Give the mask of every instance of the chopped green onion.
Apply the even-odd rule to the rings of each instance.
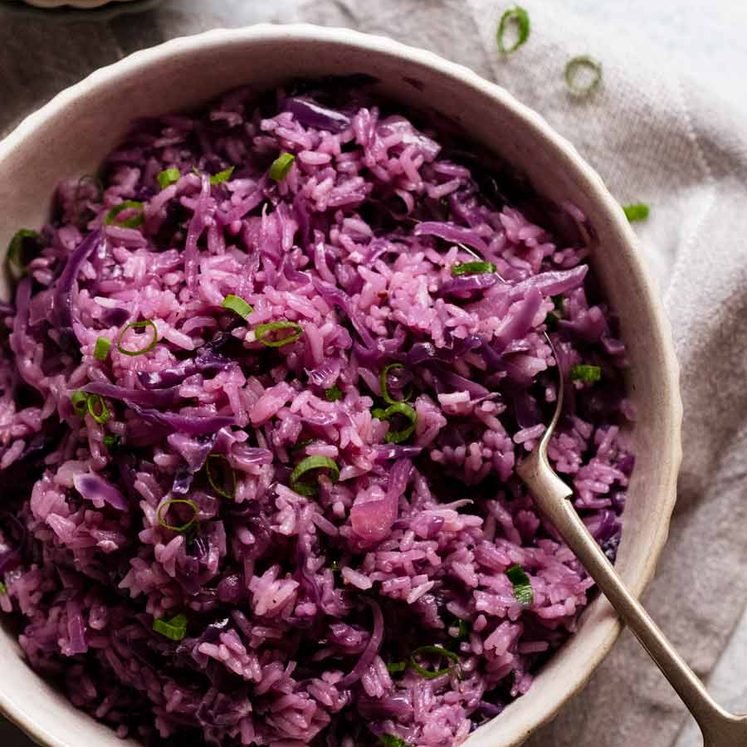
[[[104,362],[108,356],[111,346],[111,340],[105,337],[100,337],[97,338],[94,348],[94,357],[98,360]]]
[[[16,274],[21,275],[26,269],[26,265],[24,255],[24,245],[27,240],[39,241],[41,237],[38,232],[28,229],[20,229],[12,238],[8,246],[6,258],[7,261]]]
[[[379,736],[379,743],[385,747],[408,747],[408,743],[401,738],[391,734],[386,733]]]
[[[86,407],[87,411],[96,422],[100,424],[105,424],[111,418],[111,414],[103,398],[97,394],[90,394],[87,396]]]
[[[103,439],[103,444],[109,449],[115,448],[119,445],[120,441],[119,437],[115,435],[111,434],[106,434]]]
[[[391,421],[395,416],[399,415],[407,419],[408,423],[403,429],[396,431],[389,430],[385,438],[386,442],[391,443],[400,443],[408,439],[413,433],[415,429],[417,414],[415,410],[409,405],[403,402],[396,402],[385,409],[377,408],[372,411],[373,416],[383,421]]]
[[[587,55],[582,55],[573,58],[566,63],[565,72],[565,81],[572,94],[579,96],[585,96],[590,94],[597,88],[601,81],[602,77],[602,65],[595,59]]]
[[[246,320],[253,311],[253,307],[243,299],[233,294],[227,294],[222,303],[222,307],[232,311]]]
[[[162,618],[153,620],[153,630],[167,638],[173,641],[180,641],[186,636],[187,622],[187,617],[183,614],[178,614],[170,619]]]
[[[341,568],[341,565],[339,560],[335,559],[330,562],[329,566],[330,570],[334,573],[340,572]]]
[[[2,582],[0,582],[0,596],[4,595],[7,593],[7,589],[6,585]]]
[[[398,400],[394,399],[389,392],[389,373],[394,369],[399,369],[406,370],[402,363],[393,363],[385,366],[380,375],[380,385],[381,395],[385,402],[389,404],[396,404],[410,399],[412,395],[411,389],[403,393],[403,400]]]
[[[295,322],[288,321],[284,321],[271,322],[258,325],[254,330],[256,340],[264,345],[268,347],[280,347],[294,342],[302,336],[303,332],[301,325]],[[289,333],[281,337],[275,337],[275,332],[280,332],[288,330]]]
[[[575,381],[581,381],[585,383],[595,383],[601,379],[601,367],[594,365],[578,364],[571,367],[570,378]]]
[[[523,8],[519,6],[515,6],[504,12],[500,20],[496,35],[498,47],[502,55],[508,55],[513,53],[527,41],[530,33],[530,20],[527,11]],[[516,34],[516,38],[510,46],[507,46],[506,36],[509,30],[515,26]]]
[[[163,170],[156,177],[159,185],[162,190],[177,182],[181,177],[181,173],[179,169],[175,167],[171,167]]]
[[[143,202],[131,200],[126,200],[110,209],[107,214],[104,221],[106,225],[110,225],[115,224],[122,227],[131,228],[136,228],[142,225],[144,221]],[[124,212],[130,210],[137,211],[134,215],[128,218],[119,218],[120,213]]]
[[[453,276],[457,277],[461,276],[492,273],[496,271],[496,266],[492,263],[484,261],[471,261],[469,262],[459,263],[453,266],[451,270]]]
[[[225,182],[229,180],[235,170],[234,165],[228,168],[221,171],[210,177],[210,184],[214,186],[218,185]]]
[[[315,473],[321,470],[327,470],[330,478],[334,482],[338,481],[340,474],[340,470],[336,463],[329,457],[315,455],[304,458],[293,470],[290,477],[290,485],[293,490],[301,495],[308,496],[314,495],[316,491],[316,486],[309,483],[308,479],[314,475],[309,473]]]
[[[325,399],[330,402],[340,401],[343,397],[343,391],[336,385],[324,391]]]
[[[120,353],[130,356],[136,356],[150,352],[155,347],[158,342],[158,330],[155,324],[152,320],[143,320],[145,321],[132,322],[128,323],[120,332],[117,339],[117,348]],[[149,342],[143,348],[133,349],[124,347],[123,342],[124,336],[130,330],[138,330],[141,329],[147,329],[151,333]]]
[[[455,624],[450,627],[454,628],[455,627],[457,631],[454,637],[458,640],[462,640],[466,639],[469,634],[469,627],[466,621],[459,618],[455,618]]]
[[[270,167],[269,172],[270,178],[277,182],[283,181],[288,174],[295,160],[295,155],[283,151],[273,162]]]
[[[649,217],[650,209],[648,205],[644,203],[636,203],[623,206],[624,213],[629,222],[633,222],[646,220]]]
[[[506,570],[506,574],[513,586],[514,595],[516,599],[521,605],[526,606],[531,605],[534,600],[533,589],[531,585],[530,580],[523,568],[520,565],[516,564]]]
[[[157,520],[159,525],[164,528],[178,533],[182,533],[186,532],[194,526],[198,519],[199,511],[199,506],[193,500],[187,499],[176,499],[172,498],[162,503],[157,511]],[[171,524],[166,519],[166,515],[173,506],[187,506],[191,512],[190,518],[185,522],[181,524]]]
[[[452,672],[459,662],[459,656],[439,645],[426,645],[415,650],[410,658],[410,667],[420,675],[426,679],[433,679]],[[423,666],[417,661],[417,657],[424,655],[439,656],[452,662],[449,666],[434,670],[429,669]]]
[[[398,662],[392,662],[387,664],[387,669],[391,674],[395,674],[400,673],[406,670],[408,665],[406,661],[402,661]]]
[[[81,391],[76,391],[71,396],[71,403],[74,411],[78,416],[84,417],[87,411],[88,394]]]
[[[218,495],[231,500],[235,500],[236,489],[237,483],[236,474],[229,461],[225,456],[218,454],[210,454],[207,459],[205,467],[209,484]],[[221,471],[216,475],[216,466]]]

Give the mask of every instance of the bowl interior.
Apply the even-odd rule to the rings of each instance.
[[[354,32],[301,26],[279,27],[264,26],[234,31],[220,31],[170,43],[135,55],[96,73],[25,121],[0,147],[0,246],[4,246],[19,227],[38,227],[46,218],[54,186],[61,178],[94,173],[105,154],[121,139],[133,118],[194,107],[232,87],[247,84],[259,93],[296,77],[366,73],[377,77],[381,92],[403,104],[429,110],[460,124],[469,136],[525,173],[540,193],[554,201],[570,200],[588,216],[598,239],[591,261],[613,306],[618,311],[631,362],[630,393],[639,415],[633,434],[637,463],[630,489],[617,567],[633,591],[638,594],[650,577],[667,532],[679,456],[679,404],[676,369],[667,326],[636,255],[635,240],[620,211],[599,180],[565,141],[552,133],[540,117],[515,102],[505,91],[485,82],[467,70],[427,53]],[[579,631],[539,674],[531,691],[468,739],[469,747],[505,747],[518,744],[583,685],[616,638],[619,627],[606,602],[597,599],[583,616]],[[82,744],[122,745],[113,733],[75,710],[27,668],[9,634],[0,631],[0,660],[4,669],[0,685],[0,707],[43,744],[77,747]]]

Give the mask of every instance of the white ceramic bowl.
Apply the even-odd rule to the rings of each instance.
[[[24,0],[26,3],[36,7],[43,8],[71,7],[81,9],[90,9],[97,8],[112,2],[129,2],[132,0]]]
[[[667,535],[680,457],[681,404],[678,393],[678,374],[667,322],[640,259],[635,237],[619,207],[596,174],[567,141],[556,134],[539,115],[517,102],[510,94],[468,70],[428,52],[348,30],[311,27],[262,25],[238,30],[220,30],[176,40],[133,55],[99,71],[63,93],[25,120],[0,146],[0,246],[5,246],[18,227],[40,225],[45,219],[54,186],[60,178],[94,172],[104,155],[119,141],[133,118],[193,107],[230,88],[248,83],[260,92],[293,77],[362,72],[378,77],[381,91],[408,106],[429,108],[460,123],[475,141],[499,154],[525,173],[542,194],[555,201],[569,199],[587,214],[599,239],[591,260],[619,317],[631,360],[630,393],[640,415],[633,431],[637,463],[630,488],[617,567],[633,592],[639,595],[650,578]],[[539,674],[531,691],[470,737],[468,747],[507,747],[520,744],[535,728],[552,717],[584,684],[612,646],[620,628],[606,601],[597,599],[584,614],[579,631]],[[38,741],[52,747],[122,747],[115,734],[78,711],[27,667],[12,636],[0,631],[0,709]]]

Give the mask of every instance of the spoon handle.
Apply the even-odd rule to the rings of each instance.
[[[707,739],[707,744],[730,745],[745,744],[730,740],[727,734],[731,734],[734,717],[722,709],[710,696],[701,682],[635,597],[628,591],[612,564],[595,541],[569,500],[573,492],[552,470],[549,465],[530,458],[525,462],[522,477],[528,486],[540,510],[556,529],[623,620],[659,667],[697,721]]]

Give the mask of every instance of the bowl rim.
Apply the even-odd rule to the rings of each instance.
[[[510,110],[532,128],[579,177],[579,181],[602,207],[611,226],[628,249],[630,268],[644,292],[644,302],[661,345],[665,400],[661,406],[670,416],[670,429],[661,490],[657,496],[660,521],[641,574],[627,585],[630,591],[638,598],[653,577],[659,557],[668,536],[672,512],[676,501],[676,482],[682,458],[681,430],[683,409],[679,386],[680,368],[675,354],[671,325],[664,311],[654,279],[645,267],[639,242],[620,206],[597,173],[579,153],[571,142],[554,130],[540,114],[521,102],[505,88],[484,78],[469,68],[430,51],[399,42],[384,36],[341,27],[330,27],[304,23],[260,23],[238,28],[220,28],[172,39],[155,46],[137,51],[117,61],[97,69],[77,83],[61,91],[45,104],[25,117],[0,143],[0,161],[78,99],[94,90],[115,84],[118,78],[168,58],[229,44],[248,44],[273,40],[287,43],[322,42],[403,58],[429,68],[491,99]],[[600,644],[590,652],[561,696],[554,697],[545,708],[515,715],[511,725],[508,745],[519,745],[534,731],[554,718],[564,705],[584,688],[594,672],[612,648],[622,629],[620,619],[614,613],[598,620]],[[22,729],[36,742],[47,747],[69,747],[36,725],[30,715],[13,708],[0,686],[0,712]],[[503,719],[512,711],[510,706],[502,715]],[[80,718],[91,718],[80,711]]]

